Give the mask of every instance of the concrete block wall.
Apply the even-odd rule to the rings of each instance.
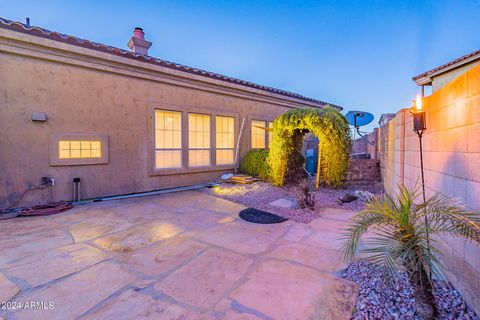
[[[423,138],[425,182],[427,193],[441,192],[457,198],[471,208],[480,210],[480,64],[467,72],[462,74],[431,95],[423,99],[423,108],[426,112],[427,130]],[[381,164],[381,170],[385,191],[394,193],[399,182],[411,187],[420,182],[420,162],[418,137],[413,130],[413,121],[408,109],[398,111],[394,119],[377,130],[377,151]],[[442,258],[448,278],[475,310],[480,315],[480,246],[457,238],[443,236],[438,240],[437,245],[443,254]]]
[[[379,171],[380,166],[379,161],[374,159],[350,159],[349,168],[347,172],[346,181],[347,183],[352,182],[380,182],[380,169]]]

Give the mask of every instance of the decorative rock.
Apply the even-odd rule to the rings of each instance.
[[[368,191],[362,190],[356,190],[355,192],[355,196],[356,196],[361,200],[365,202],[367,202],[373,199],[374,195],[374,194]]]
[[[387,279],[386,271],[381,267],[364,262],[360,262],[350,264],[344,273],[344,278],[354,281],[360,286],[360,292],[356,304],[356,311],[352,316],[351,320],[376,319],[420,319],[416,313],[413,291],[405,272],[400,272]],[[440,281],[435,281],[435,290],[434,294],[439,313],[439,320],[461,320],[466,319],[477,320],[479,319],[471,309],[465,303],[460,295],[450,284]]]
[[[220,178],[223,180],[228,180],[234,176],[234,174],[230,173],[225,173],[227,174],[222,174]]]
[[[280,199],[270,202],[269,204],[272,206],[283,208],[292,208],[296,207],[296,204],[293,202],[289,200],[284,198],[280,198]]]

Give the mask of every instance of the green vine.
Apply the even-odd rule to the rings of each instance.
[[[301,149],[302,142],[301,137],[307,132],[312,132],[319,140],[319,146],[322,156],[322,162],[326,168],[323,174],[323,183],[330,186],[338,186],[342,184],[346,173],[348,169],[349,157],[351,146],[351,138],[348,124],[344,116],[335,109],[329,106],[321,109],[311,108],[293,109],[283,114],[275,120],[271,131],[272,137],[268,161],[270,165],[272,182],[276,185],[281,186],[286,182],[287,165],[295,162],[289,161],[292,156]]]

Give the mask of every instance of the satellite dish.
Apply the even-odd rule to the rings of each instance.
[[[360,126],[364,126],[372,122],[374,118],[373,114],[369,113],[370,112],[358,111],[349,111],[345,116],[345,117],[350,125],[351,125],[355,128],[354,133],[354,140],[356,140],[355,134],[355,130],[361,138],[362,137],[363,137],[365,133],[360,132]],[[367,140],[367,144],[368,143],[373,145],[374,143]],[[355,146],[357,145],[354,145],[355,149],[357,148]],[[356,150],[355,151],[355,154],[357,154]]]
[[[373,114],[369,113],[370,112],[358,111],[349,111],[345,116],[350,125],[354,126],[357,130],[357,132],[360,126],[364,126],[372,122],[374,118]]]

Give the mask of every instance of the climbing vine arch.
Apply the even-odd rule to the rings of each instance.
[[[272,182],[276,185],[281,186],[286,182],[287,168],[291,171],[291,166],[300,166],[303,164],[293,160],[301,150],[303,135],[308,132],[312,132],[319,140],[319,168],[321,163],[322,170],[317,175],[324,184],[331,186],[341,186],[348,168],[349,157],[351,146],[351,139],[349,127],[345,117],[332,107],[327,106],[321,109],[311,108],[293,109],[283,114],[274,121],[271,133],[272,137],[268,161],[270,165]]]

